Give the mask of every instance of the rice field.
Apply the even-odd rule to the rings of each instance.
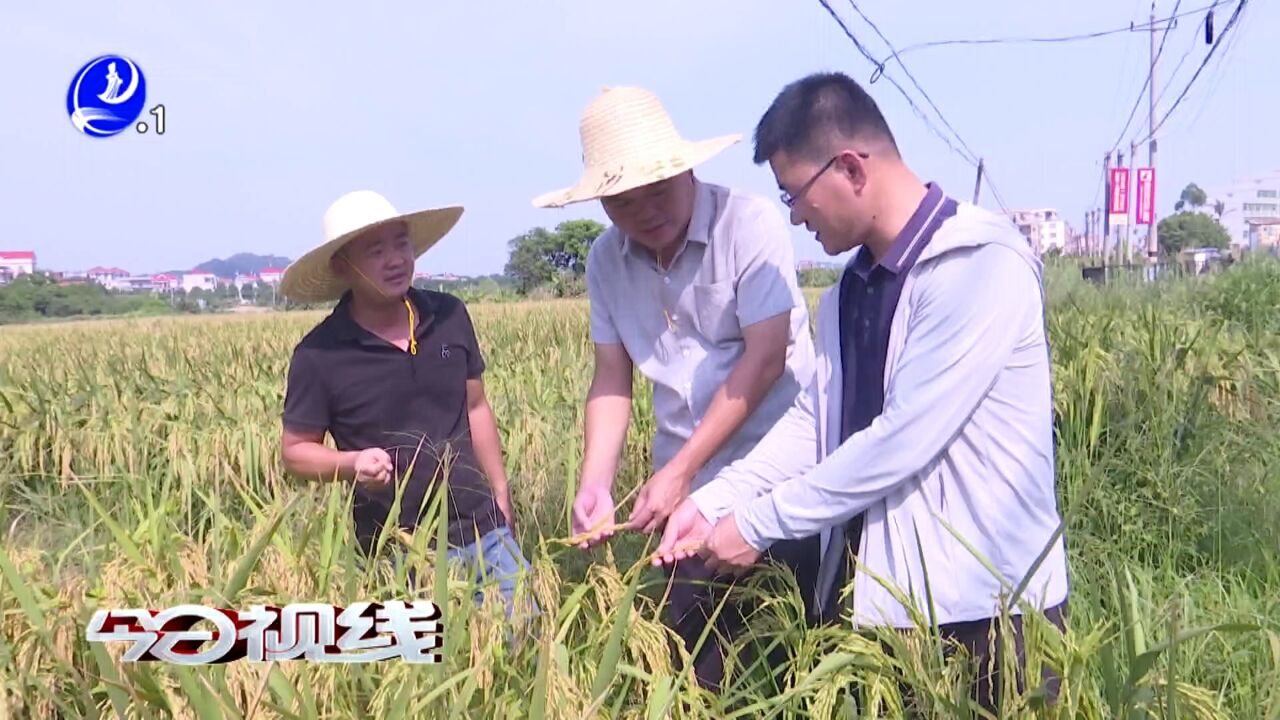
[[[944,657],[924,618],[917,633],[804,627],[800,599],[783,577],[765,571],[741,587],[763,600],[747,642],[785,649],[788,662],[774,675],[758,664],[733,668],[722,695],[707,694],[673,664],[663,617],[663,576],[646,562],[656,539],[625,533],[606,547],[586,552],[565,546],[581,448],[582,406],[591,374],[586,302],[569,300],[470,306],[489,366],[485,381],[500,424],[524,552],[535,566],[526,586],[544,612],[509,642],[500,609],[471,606],[471,586],[427,547],[435,527],[399,538],[422,581],[417,592],[440,603],[445,627],[443,664],[323,664],[295,661],[194,666],[120,662],[122,643],[88,644],[85,627],[94,608],[164,608],[189,602],[244,610],[253,605],[407,598],[406,566],[358,561],[342,488],[284,477],[279,458],[279,417],[288,351],[321,315],[309,313],[115,320],[0,329],[0,700],[0,718],[150,717],[215,718],[475,717],[520,718],[958,717],[968,712],[963,667]],[[1061,702],[1046,708],[1039,687],[1005,688],[1000,717],[1122,718],[1280,718],[1280,291],[1280,263],[1257,262],[1212,277],[1097,289],[1064,267],[1048,274],[1061,495],[1073,579],[1068,633],[1062,635],[1030,622],[1027,667],[1050,664],[1064,676]],[[622,497],[646,477],[652,421],[645,385],[637,381],[635,412],[615,497]]]

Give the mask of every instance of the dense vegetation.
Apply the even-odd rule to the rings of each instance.
[[[0,324],[28,322],[49,318],[64,318],[80,316],[117,315],[151,315],[171,312],[172,308],[166,297],[143,295],[122,295],[109,292],[99,285],[89,284],[61,286],[42,274],[29,274],[18,277],[0,288]]]
[[[752,641],[784,647],[790,662],[776,678],[757,667],[736,668],[723,697],[705,695],[672,666],[662,621],[663,576],[645,562],[652,540],[628,534],[589,554],[565,546],[591,359],[585,302],[476,304],[472,310],[489,364],[487,383],[501,426],[524,548],[536,566],[530,587],[545,612],[509,647],[495,609],[472,610],[469,587],[426,549],[432,529],[388,542],[407,543],[429,595],[442,601],[447,629],[443,665],[236,662],[212,667],[120,663],[121,644],[88,645],[83,632],[92,607],[162,609],[187,601],[243,610],[253,603],[328,602],[405,597],[404,568],[357,563],[340,487],[286,480],[278,462],[278,419],[289,350],[320,314],[134,319],[68,326],[0,328],[0,526],[7,531],[0,566],[0,700],[14,716],[47,718],[110,714],[152,717],[823,717],[900,716],[906,686],[921,717],[957,718],[965,709],[959,665],[944,660],[923,619],[916,635],[804,628],[797,595],[766,571],[742,588],[773,599],[752,622]],[[1218,275],[1147,285],[1097,287],[1081,282],[1078,270],[1053,272],[1048,279],[1057,418],[1059,489],[1073,576],[1069,632],[1063,637],[1033,621],[1028,662],[1053,664],[1065,675],[1064,698],[1049,717],[1276,717],[1280,712],[1280,333],[1280,264],[1249,262]],[[652,422],[646,388],[641,382],[619,483],[619,499],[645,478]],[[1035,686],[1006,696],[1002,717],[1024,717],[1041,703]]]

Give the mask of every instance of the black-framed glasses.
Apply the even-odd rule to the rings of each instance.
[[[791,208],[798,199],[806,193],[813,184],[817,181],[819,177],[829,169],[840,156],[837,154],[831,158],[793,195],[785,191],[780,194],[780,200],[786,207]],[[870,154],[860,151],[853,151],[863,160],[869,159]]]

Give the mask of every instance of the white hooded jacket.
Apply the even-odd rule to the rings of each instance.
[[[867,513],[857,559],[867,567],[854,572],[853,611],[856,625],[913,626],[911,614],[873,575],[901,590],[925,618],[941,624],[994,617],[1046,548],[1050,549],[1020,598],[1044,609],[1059,604],[1068,594],[1067,565],[1055,492],[1052,392],[1040,262],[1011,222],[974,205],[961,203],[955,216],[944,221],[907,275],[891,325],[884,383],[884,410],[869,427],[840,444],[842,381],[837,284],[822,296],[817,315],[817,363],[813,384],[752,451],[690,497],[712,524],[731,510],[746,541],[760,551],[776,541],[823,534],[818,602],[827,598],[842,556],[844,523],[861,511]],[[1002,576],[997,580],[973,551],[985,558]]]

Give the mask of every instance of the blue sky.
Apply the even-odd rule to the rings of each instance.
[[[551,211],[532,208],[533,196],[573,183],[580,169],[578,115],[603,85],[636,84],[658,93],[684,136],[695,139],[742,131],[745,141],[700,168],[701,178],[776,197],[772,174],[751,162],[750,131],[784,84],[815,70],[842,70],[865,83],[872,71],[817,0],[651,0],[627,3],[580,0],[474,3],[169,3],[154,0],[125,3],[4,3],[0,60],[8,102],[0,118],[0,249],[34,249],[43,267],[68,271],[113,264],[135,272],[180,268],[243,250],[296,257],[321,240],[321,216],[330,202],[349,189],[375,188],[403,210],[459,203],[468,209],[454,232],[419,261],[419,270],[480,274],[502,270],[510,237],[579,216],[605,220],[597,202]],[[942,47],[907,54],[907,66],[987,166],[1006,203],[1013,207],[1057,207],[1079,228],[1085,209],[1098,202],[1102,155],[1115,140],[1147,72],[1148,35],[1123,33],[1070,44]],[[1215,59],[1160,134],[1158,210],[1169,214],[1182,186],[1194,180],[1207,188],[1280,167],[1280,97],[1275,93],[1280,41],[1280,3],[1251,0],[1222,65]],[[944,38],[1073,34],[1146,21],[1148,0],[971,0],[967,2],[862,0],[860,6],[898,47]],[[166,104],[168,132],[92,139],[75,132],[64,110],[67,85],[83,62],[103,53],[122,53],[141,65],[148,82],[147,105]],[[916,172],[964,200],[971,197],[975,171],[930,132],[886,80],[870,85]],[[1191,49],[1161,106],[1167,107],[1206,52],[1197,14],[1172,31],[1156,81],[1161,88],[1187,49]],[[888,52],[845,0],[830,2],[877,56]],[[799,228],[794,235],[798,258],[825,259],[813,238]],[[1233,0],[1215,13],[1220,31],[1235,4]],[[1158,13],[1169,14],[1175,0],[1157,0]],[[1210,0],[1184,1],[1184,11]],[[997,208],[986,191],[981,204]],[[889,71],[909,87],[898,67]]]

